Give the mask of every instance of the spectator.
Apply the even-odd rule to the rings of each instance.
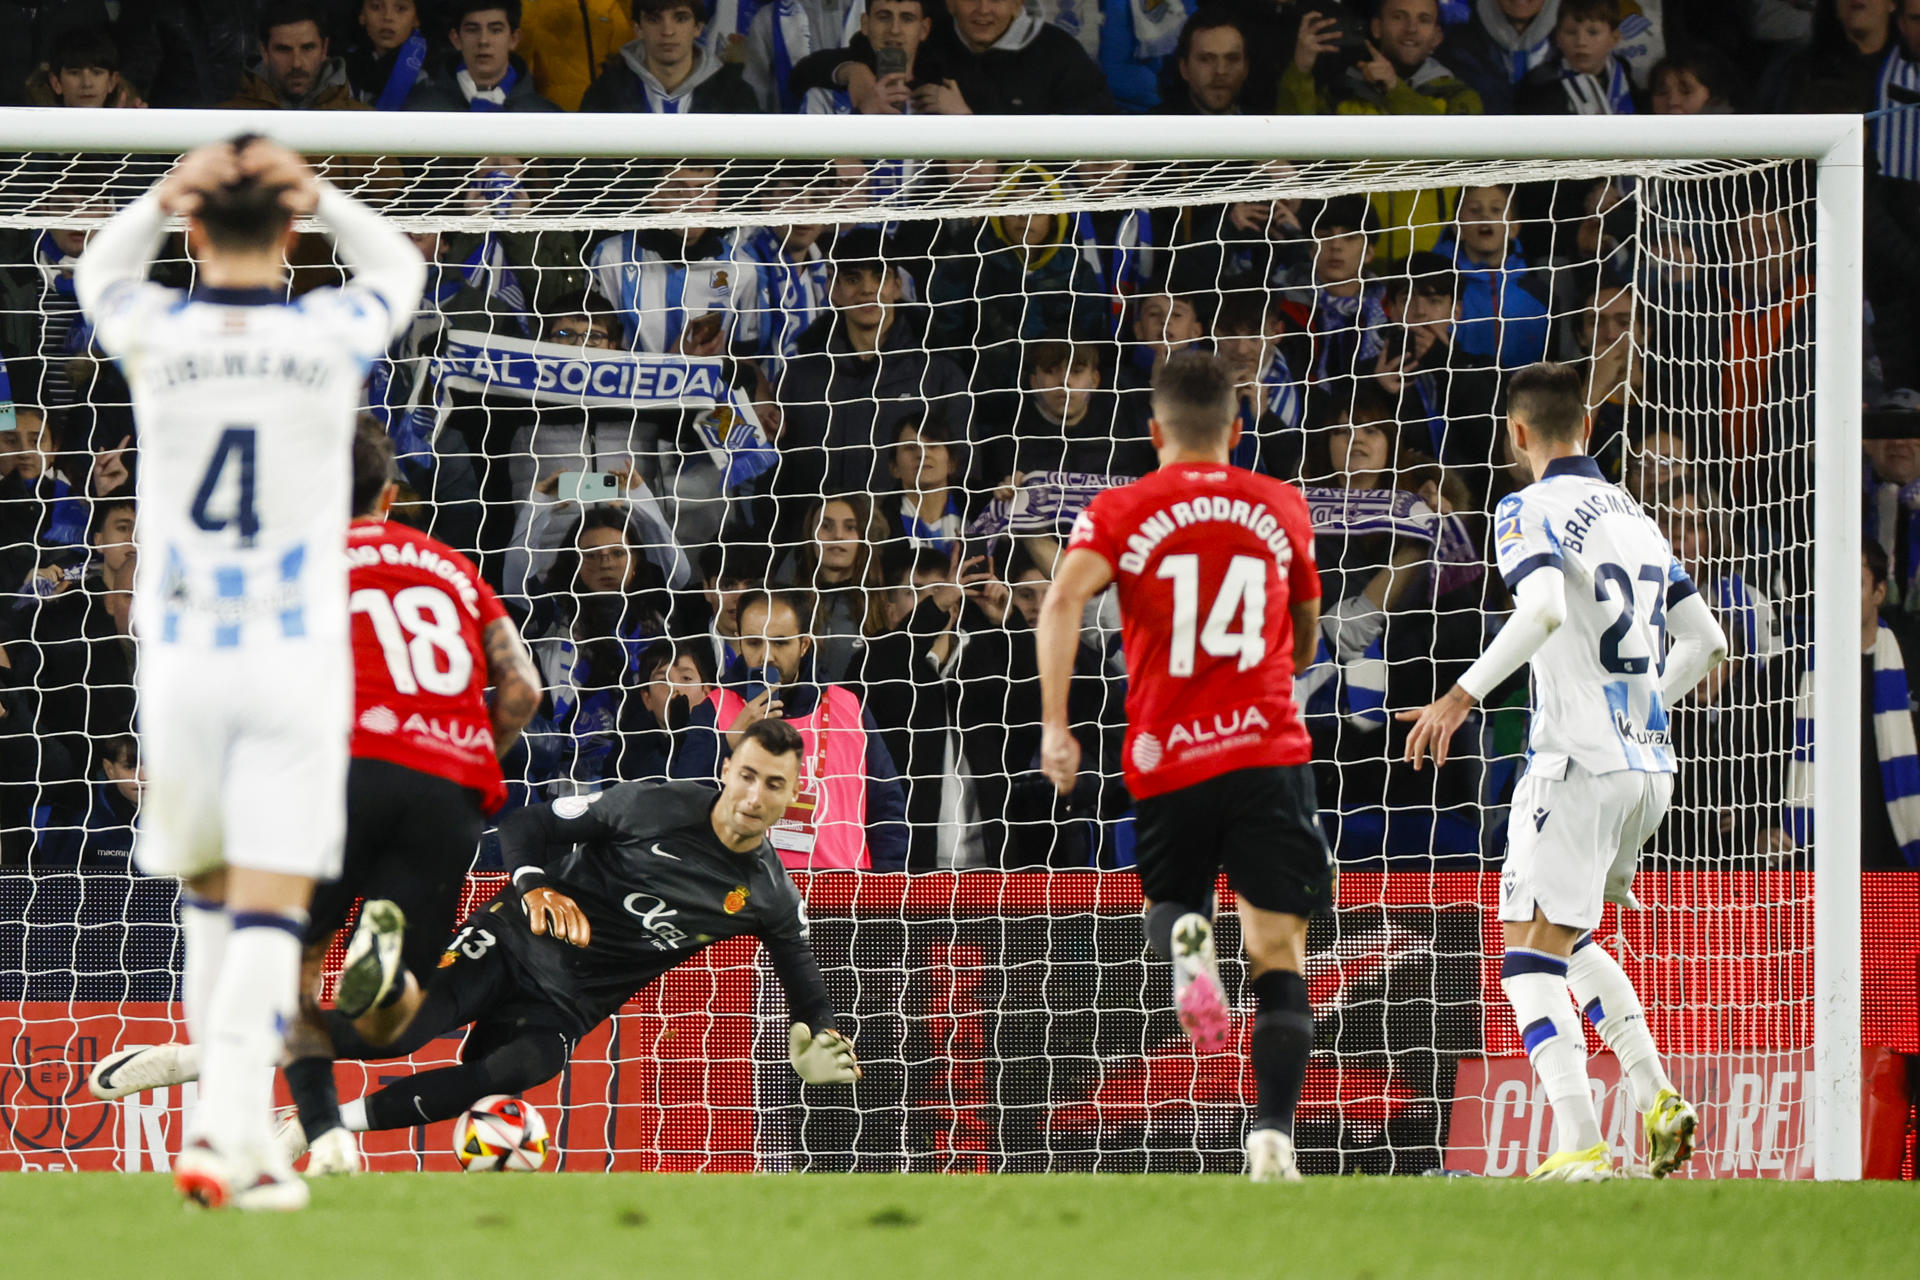
[[[1454,330],[1459,348],[1473,355],[1489,359],[1502,369],[1514,369],[1544,358],[1549,334],[1548,306],[1526,286],[1531,275],[1520,249],[1510,209],[1514,190],[1509,183],[1464,188],[1460,198],[1454,236],[1437,243],[1433,252],[1450,261],[1460,276],[1459,318]]]
[[[823,48],[795,64],[788,81],[788,93],[808,114],[913,114],[915,89],[942,80],[935,58],[921,56],[933,25],[924,0],[873,0],[859,17],[859,37],[847,48]],[[856,98],[846,85],[855,63],[867,70],[864,95]],[[889,66],[885,74],[878,74],[878,62],[885,60]]]
[[[1885,599],[1888,566],[1883,552],[1871,542],[1864,549],[1861,578],[1861,629],[1859,669],[1862,686],[1860,801],[1860,868],[1868,871],[1920,869],[1920,750],[1917,746],[1911,639],[1879,616]],[[1800,677],[1792,758],[1787,771],[1783,842],[1805,851],[1814,837],[1811,776],[1814,672],[1810,669]]]
[[[1181,28],[1171,58],[1179,88],[1159,97],[1150,109],[1154,114],[1197,115],[1242,114],[1245,109],[1244,93],[1249,78],[1249,44],[1245,28],[1228,8],[1205,4],[1191,15]],[[1173,9],[1169,0],[1162,0],[1161,8]],[[1122,106],[1130,105],[1122,93]]]
[[[1813,17],[1811,39],[1805,48],[1786,59],[1769,77],[1761,92],[1761,107],[1774,111],[1846,111],[1864,113],[1874,110],[1880,96],[1879,83],[1888,59],[1901,57],[1893,19],[1899,0],[1820,0]]]
[[[1296,114],[1406,115],[1481,114],[1481,96],[1433,56],[1445,37],[1438,0],[1381,0],[1369,26],[1373,42],[1366,46],[1367,57],[1355,62],[1329,83],[1319,83],[1300,61],[1319,46],[1305,35],[1313,27],[1325,30],[1332,17],[1308,13],[1302,19],[1303,34],[1293,63],[1281,81],[1281,109]]]
[[[1805,447],[1810,437],[1798,388],[1805,388],[1811,375],[1810,308],[1815,283],[1810,276],[1804,211],[1758,206],[1734,212],[1725,231],[1733,266],[1724,274],[1722,306],[1728,318],[1717,362],[1721,373],[1717,405],[1723,412],[1722,456],[1733,468],[1731,497],[1743,502],[1759,492],[1753,465],[1758,458]]]
[[[698,40],[710,14],[704,0],[632,0],[634,40],[622,46],[582,96],[580,110],[592,112],[699,113],[752,113],[760,107],[737,66],[728,64]]]
[[[32,105],[75,107],[131,107],[144,105],[120,73],[121,61],[119,51],[108,31],[97,27],[77,26],[63,29],[50,45],[46,62],[37,71],[29,86],[29,100]]]
[[[1302,302],[1312,343],[1311,376],[1316,383],[1330,378],[1354,376],[1377,361],[1382,348],[1386,319],[1379,286],[1365,278],[1373,256],[1373,238],[1379,228],[1371,202],[1363,195],[1326,199],[1308,218],[1314,235],[1311,281]]]
[[[33,857],[34,869],[40,871],[70,868],[82,872],[105,872],[133,875],[132,856],[136,824],[145,783],[137,739],[130,734],[112,736],[100,744],[95,772],[89,780],[88,801],[84,810],[64,813],[56,811],[46,829],[41,831]]]
[[[406,101],[407,111],[496,111],[538,113],[554,113],[561,109],[537,92],[525,63],[513,52],[520,45],[520,0],[456,0],[451,9],[453,24],[448,37],[457,60],[416,87]]]
[[[1644,402],[1634,299],[1631,287],[1598,277],[1577,315],[1578,351],[1587,373],[1587,405],[1592,418],[1587,451],[1608,478],[1618,481],[1623,476],[1625,441]]]
[[[1488,510],[1496,439],[1501,434],[1494,411],[1500,382],[1491,361],[1463,350],[1454,339],[1461,308],[1458,277],[1447,259],[1431,253],[1412,255],[1403,271],[1388,274],[1382,304],[1394,326],[1383,343],[1376,368],[1378,387],[1396,402],[1395,413],[1409,447],[1439,462],[1448,474],[1463,479],[1475,507]]]
[[[702,705],[712,694],[716,681],[711,652],[698,641],[676,643],[666,638],[652,642],[640,657],[637,672],[639,683],[639,700],[628,699],[627,706],[634,716],[626,741],[626,780],[668,780],[685,742],[693,708]]]
[[[586,264],[599,292],[613,302],[627,329],[630,347],[640,351],[712,358],[733,349],[750,352],[758,343],[759,274],[739,236],[699,224],[682,228],[633,230],[609,236],[591,250]],[[718,214],[718,166],[688,159],[671,168],[654,190],[651,202],[664,213],[699,219]],[[668,297],[679,299],[678,307],[661,304]]]
[[[805,526],[809,534],[794,553],[792,573],[783,575],[810,595],[813,605],[809,629],[816,675],[825,682],[842,680],[879,606],[880,573],[876,549],[885,537],[884,527],[876,518],[871,497],[864,492],[820,499],[811,509]]]
[[[768,834],[789,868],[813,870],[854,868],[885,871],[905,868],[908,850],[905,799],[899,773],[872,716],[853,689],[815,677],[811,639],[802,626],[812,607],[800,592],[746,592],[740,602],[740,658],[728,667],[709,700],[693,710],[686,745],[676,763],[677,777],[711,781],[743,730],[760,719],[780,715],[800,731],[804,745],[801,782],[785,816]]]
[[[795,67],[815,50],[838,48],[860,18],[859,30],[866,30],[862,5],[855,0],[799,0],[786,4],[762,4],[753,12],[750,5],[734,0],[716,12],[716,27],[707,33],[707,41],[726,61],[740,61],[744,78],[764,111],[795,112],[804,108],[804,92],[791,81]],[[721,29],[725,9],[735,7],[752,13],[742,38]]]
[[[1303,457],[1307,388],[1304,374],[1311,358],[1304,335],[1289,323],[1281,295],[1264,291],[1239,291],[1226,298],[1216,315],[1213,327],[1216,351],[1230,364],[1239,394],[1239,441],[1233,452],[1234,464],[1285,479],[1297,478]]]
[[[1639,503],[1650,508],[1671,504],[1679,493],[1692,491],[1699,482],[1699,472],[1685,439],[1670,427],[1649,428],[1638,442],[1638,447],[1629,447],[1622,484]],[[1920,478],[1920,468],[1916,468],[1916,476]]]
[[[1559,0],[1475,0],[1474,19],[1461,27],[1450,44],[1450,61],[1460,75],[1478,94],[1487,114],[1512,114],[1515,86],[1550,56]]]
[[[358,100],[379,110],[390,111],[402,109],[417,86],[427,79],[428,42],[419,28],[416,0],[362,0],[358,19],[363,35],[345,54],[348,78]]]
[[[122,0],[115,35],[124,60],[122,71],[136,94],[156,108],[205,108],[228,101],[240,90],[258,6],[249,0]]]
[[[1617,51],[1621,43],[1621,0],[1562,0],[1554,30],[1554,53],[1527,74],[1515,93],[1518,109],[1525,114],[1552,115],[1616,115],[1636,113],[1631,69]]]
[[[0,409],[0,591],[13,598],[6,603],[23,607],[33,598],[56,594],[77,585],[84,568],[89,515],[85,498],[52,464],[61,449],[46,414],[39,406],[24,403],[8,403]],[[0,619],[0,631],[11,631],[10,620]]]
[[[877,443],[893,439],[899,422],[908,417],[937,414],[946,419],[957,438],[965,438],[969,414],[964,374],[948,357],[928,349],[924,336],[924,308],[902,306],[900,277],[878,232],[864,229],[841,234],[834,247],[829,302],[832,309],[799,338],[797,355],[785,363],[776,389],[784,419],[774,491],[783,503],[779,538],[788,541],[797,530],[801,505],[826,492],[871,492],[883,487]]]
[[[715,543],[703,549],[701,560],[704,597],[710,614],[705,647],[711,655],[710,667],[716,671],[724,671],[738,658],[739,602],[745,592],[764,589],[768,585],[770,552],[766,547],[739,544]]]
[[[1113,111],[1113,101],[1100,67],[1069,33],[1024,13],[1019,0],[952,0],[945,20],[936,20],[922,55],[938,62],[946,77],[937,83],[923,83],[911,91],[916,114],[1103,114]],[[855,103],[874,94],[874,71],[860,62],[848,62],[837,73]]]
[[[1142,425],[1117,413],[1117,397],[1103,389],[1097,350],[1090,344],[1051,337],[1028,345],[1025,351],[1024,393],[1007,435],[998,435],[978,446],[981,484],[1010,489],[1019,488],[1025,475],[1037,472],[1065,473],[1134,479],[1155,469],[1158,459]]]
[[[965,490],[955,482],[965,474],[965,466],[958,461],[959,447],[941,418],[906,418],[898,423],[888,469],[898,489],[881,507],[889,549],[902,545],[950,557],[959,550],[964,526]]]
[[[1882,114],[1870,124],[1870,142],[1881,177],[1905,182],[1920,181],[1920,127],[1915,126],[1912,105],[1915,93],[1920,93],[1920,0],[1895,0],[1894,39],[1875,83],[1874,111]],[[1871,230],[1867,242],[1873,243]]]
[[[624,737],[635,711],[627,704],[638,701],[639,658],[650,643],[667,633],[668,594],[657,570],[631,539],[626,512],[608,505],[587,509],[570,531],[567,547],[548,571],[528,629],[530,648],[541,672],[546,698],[526,733],[535,778],[551,796],[596,793],[606,781],[628,778]]]
[[[763,351],[781,361],[797,355],[799,336],[828,311],[832,273],[820,242],[830,228],[822,222],[759,228],[746,232],[744,249],[760,267],[759,327]],[[794,184],[786,184],[785,192],[789,201],[798,197]]]
[[[1896,389],[1871,406],[1869,424],[1889,433],[1864,441],[1868,464],[1865,499],[1865,537],[1879,547],[1889,562],[1885,608],[1910,615],[1920,612],[1920,489],[1920,439],[1913,434],[1920,425],[1920,395],[1909,389]]]
[[[1734,112],[1735,80],[1731,67],[1714,52],[1696,49],[1672,53],[1653,67],[1649,76],[1651,110],[1653,114],[1725,114]]]
[[[1130,341],[1125,344],[1115,388],[1128,398],[1129,411],[1138,421],[1146,421],[1145,403],[1154,373],[1174,354],[1194,346],[1207,336],[1194,298],[1173,293],[1164,287],[1156,287],[1136,297],[1131,304]]]
[[[537,91],[565,111],[579,111],[584,94],[597,75],[631,33],[632,14],[625,0],[524,0],[521,50]]]
[[[1194,0],[1146,0],[1142,4],[1127,0],[1103,0],[1097,56],[1118,109],[1125,112],[1147,112],[1159,106],[1164,63],[1170,55],[1179,58],[1187,42],[1186,24],[1194,10]],[[1240,77],[1245,80],[1244,39],[1240,62]]]
[[[356,98],[348,81],[344,59],[329,56],[329,43],[323,29],[325,17],[319,6],[306,0],[276,0],[261,13],[259,29],[261,52],[259,61],[244,76],[238,93],[222,105],[230,109],[367,110],[369,106]]]

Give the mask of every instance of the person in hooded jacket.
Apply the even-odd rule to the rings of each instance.
[[[331,55],[323,27],[325,14],[314,4],[292,0],[270,6],[263,12],[260,24],[261,59],[243,76],[238,93],[221,105],[229,109],[302,110],[367,110],[369,106],[356,98],[348,81],[345,59]]]
[[[758,113],[760,103],[737,66],[729,65],[698,41],[710,15],[704,0],[633,0],[634,39],[622,47],[586,91],[581,101],[582,112],[700,113]]]

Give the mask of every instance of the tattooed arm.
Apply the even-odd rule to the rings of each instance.
[[[483,632],[483,642],[488,669],[488,680],[496,692],[491,707],[492,729],[498,756],[505,757],[540,704],[541,694],[538,677],[532,661],[512,620],[504,617],[492,621]]]

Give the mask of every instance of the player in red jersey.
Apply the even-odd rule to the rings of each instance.
[[[1293,486],[1228,464],[1238,434],[1236,393],[1230,367],[1213,355],[1190,353],[1172,357],[1153,378],[1151,437],[1161,465],[1154,474],[1096,497],[1077,522],[1036,628],[1043,707],[1043,769],[1063,794],[1073,791],[1081,752],[1067,722],[1068,687],[1085,604],[1112,583],[1118,590],[1129,682],[1125,780],[1136,801],[1137,856],[1150,947],[1174,965],[1175,1007],[1197,1050],[1214,1053],[1227,1045],[1231,1022],[1212,944],[1213,885],[1223,868],[1234,891],[1256,1004],[1251,1055],[1258,1088],[1257,1114],[1246,1144],[1250,1173],[1256,1181],[1295,1180],[1293,1118],[1313,1041],[1312,1014],[1302,973],[1308,916],[1332,906],[1334,863],[1318,821],[1309,736],[1292,700],[1292,675],[1314,655],[1320,593],[1307,503]]]

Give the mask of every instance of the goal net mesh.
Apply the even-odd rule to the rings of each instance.
[[[417,320],[369,378],[366,403],[397,444],[402,518],[472,555],[524,626],[547,696],[508,769],[515,805],[592,792],[617,780],[712,775],[713,688],[751,699],[767,677],[737,640],[741,593],[767,585],[805,590],[810,652],[781,682],[789,713],[807,725],[809,798],[777,833],[808,897],[814,947],[866,1067],[855,1088],[802,1088],[785,1068],[785,1002],[751,944],[719,945],[675,972],[582,1042],[564,1078],[535,1092],[571,1169],[1237,1170],[1253,1087],[1244,1059],[1251,1012],[1228,894],[1220,943],[1239,1034],[1229,1054],[1195,1057],[1173,1018],[1166,967],[1145,958],[1130,808],[1119,770],[1126,674],[1110,602],[1088,611],[1071,704],[1088,771],[1072,797],[1056,797],[1037,772],[1038,694],[1031,626],[1066,529],[1094,495],[1153,467],[1145,388],[1170,351],[1218,349],[1243,388],[1237,461],[1306,487],[1326,598],[1318,655],[1296,683],[1341,879],[1336,913],[1312,923],[1307,975],[1319,1029],[1298,1123],[1306,1171],[1525,1173],[1549,1150],[1551,1125],[1498,985],[1497,885],[1529,718],[1525,675],[1487,699],[1439,770],[1409,771],[1394,711],[1423,704],[1465,670],[1511,606],[1489,556],[1493,504],[1528,480],[1504,441],[1502,381],[1542,357],[1583,371],[1600,468],[1650,507],[1732,639],[1733,659],[1672,716],[1680,772],[1673,809],[1644,856],[1637,912],[1609,912],[1598,936],[1643,992],[1654,1033],[1715,1138],[1696,1174],[1803,1175],[1811,1036],[1811,884],[1804,791],[1812,423],[1812,168],[1798,163],[783,160],[330,157],[324,170],[411,231],[434,265]],[[1,459],[0,990],[0,1165],[156,1168],[176,1146],[192,1087],[105,1106],[87,1098],[85,1069],[116,1046],[180,1037],[175,886],[132,874],[137,648],[116,595],[131,569],[112,498],[140,466],[123,375],[97,353],[72,298],[71,268],[89,227],[163,174],[169,156],[0,155],[0,332],[15,420]],[[375,1168],[450,1167],[446,1125],[368,1138]],[[1609,1141],[1631,1158],[1639,1131],[1616,1064],[1592,1060]],[[293,291],[339,280],[323,236],[295,249]],[[471,902],[501,887],[491,837],[477,851]],[[348,1098],[411,1067],[342,1065]],[[175,237],[155,277],[184,287],[194,270]],[[413,1068],[452,1060],[454,1038],[416,1054]]]

